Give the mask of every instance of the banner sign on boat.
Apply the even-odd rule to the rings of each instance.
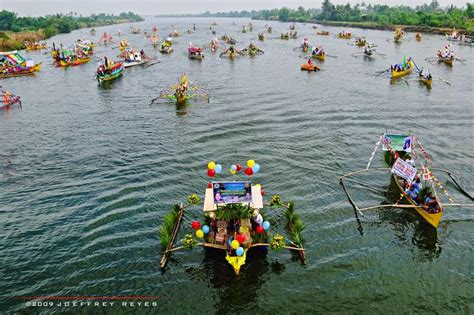
[[[389,147],[396,151],[404,151],[408,153],[411,153],[412,141],[412,136],[402,135],[385,134],[384,133],[382,142],[383,144],[383,151],[390,151]]]
[[[249,181],[244,181],[240,182],[212,182],[214,201],[215,204],[223,204],[244,203],[248,203],[252,202],[252,183]]]
[[[416,169],[406,162],[400,158],[398,158],[395,162],[392,168],[391,173],[392,173],[405,179],[411,184],[416,174]]]

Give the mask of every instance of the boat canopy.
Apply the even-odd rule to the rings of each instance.
[[[24,63],[25,63],[26,60],[15,50],[16,51],[6,52],[0,52],[0,61],[5,62],[13,66],[20,65]]]
[[[263,208],[263,200],[261,192],[261,185],[254,185],[249,181],[236,181],[234,182],[211,182],[211,188],[206,188],[203,211],[215,211],[219,205],[222,205],[239,203],[243,205],[248,205],[254,209],[259,209]]]

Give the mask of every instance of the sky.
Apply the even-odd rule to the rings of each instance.
[[[39,16],[56,13],[66,13],[74,10],[80,14],[86,15],[103,12],[116,14],[125,11],[131,11],[143,15],[171,14],[202,13],[206,11],[215,12],[219,11],[224,12],[229,11],[254,10],[278,8],[285,6],[292,8],[296,8],[300,6],[307,8],[320,8],[322,0],[0,0],[0,10],[7,10],[15,12],[22,16]],[[431,0],[364,0],[365,3],[377,4],[400,5],[400,4],[414,6],[431,2]],[[441,6],[447,6],[452,4],[460,7],[471,1],[463,0],[438,0]],[[362,2],[362,0],[330,0],[335,4],[342,4],[349,3],[353,4]]]

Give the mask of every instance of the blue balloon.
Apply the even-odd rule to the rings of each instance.
[[[242,247],[238,247],[236,251],[236,253],[238,256],[242,256],[244,253],[244,249]]]
[[[231,237],[229,237],[228,241],[228,245],[231,246],[231,243],[233,239],[232,235]]]
[[[264,230],[268,230],[270,227],[270,223],[268,221],[264,221],[262,225]]]
[[[202,230],[204,234],[208,234],[210,230],[209,226],[208,225],[204,225],[202,228]]]
[[[237,166],[236,165],[232,165],[231,168],[233,171],[237,171]]]
[[[215,168],[215,172],[217,173],[221,173],[222,170],[222,166],[220,164],[216,164]]]
[[[252,166],[252,170],[254,174],[255,173],[259,172],[260,168],[259,164],[255,164]]]

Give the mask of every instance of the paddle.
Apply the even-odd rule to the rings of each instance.
[[[326,53],[326,56],[333,58],[338,58],[338,57],[334,55],[330,55]]]
[[[449,81],[442,79],[444,78],[439,77],[439,79],[450,86],[451,86],[451,83]]]
[[[382,71],[377,71],[376,73],[376,77],[382,74],[391,70],[390,68]]]

